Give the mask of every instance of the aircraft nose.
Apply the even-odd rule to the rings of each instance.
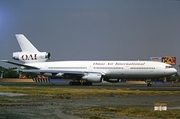
[[[177,71],[174,67],[172,70],[173,75],[174,74],[178,72]]]

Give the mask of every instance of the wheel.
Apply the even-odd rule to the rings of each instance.
[[[75,82],[75,85],[81,85],[81,82]]]
[[[70,85],[74,85],[74,82],[70,81],[69,84]]]
[[[92,85],[92,82],[83,82],[82,85]]]
[[[146,85],[149,87],[152,85],[149,83]]]

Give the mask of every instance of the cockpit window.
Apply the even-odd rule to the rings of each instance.
[[[166,66],[166,68],[173,68],[170,66]]]

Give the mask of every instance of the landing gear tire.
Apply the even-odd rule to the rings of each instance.
[[[69,84],[70,85],[74,85],[74,82],[70,81]]]
[[[69,85],[81,85],[81,82],[75,82],[71,81],[70,80]]]
[[[151,87],[151,79],[147,79],[146,82],[148,87]]]
[[[88,86],[92,85],[92,82],[83,82],[82,85],[90,85]]]
[[[82,82],[82,83],[79,81],[75,82],[77,81],[71,81],[70,80],[69,85],[84,85],[88,86],[92,85],[92,82]]]
[[[146,85],[149,87],[151,87],[151,84],[149,83]]]
[[[81,82],[75,82],[75,85],[81,85]]]

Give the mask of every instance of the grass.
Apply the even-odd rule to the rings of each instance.
[[[1,96],[0,100],[0,103],[7,103],[18,102],[18,100],[10,99],[6,98],[2,98]]]
[[[89,119],[111,119],[114,115],[119,117],[120,116],[136,117],[153,118],[158,118],[175,119],[179,119],[180,117],[180,110],[174,110],[158,111],[154,111],[154,110],[149,108],[135,107],[130,108],[128,107],[106,107],[104,108],[94,108],[83,110],[79,110],[77,111],[82,111],[82,113],[86,113],[83,117]],[[90,117],[86,115],[87,114],[88,114],[92,115]],[[110,116],[107,116],[108,115]]]
[[[131,90],[127,88],[128,89],[103,89],[105,88],[99,89],[92,89],[88,88],[82,89],[70,88],[52,87],[48,87],[42,86],[44,87],[32,86],[0,86],[0,91],[3,92],[20,93],[27,94],[33,98],[43,97],[44,96],[53,98],[64,99],[70,99],[74,96],[78,96],[83,99],[89,96],[93,97],[110,96],[120,96],[118,97],[126,96],[130,96],[135,95],[133,96],[140,95],[148,96],[165,95],[180,95],[180,91],[149,91]],[[139,117],[154,118],[158,118],[175,119],[180,118],[180,110],[176,110],[158,111],[153,111],[155,110],[149,108],[135,107],[106,107],[104,108],[93,108],[80,110],[76,110],[74,111],[85,113],[83,116],[88,119],[110,119],[113,115],[120,116]],[[16,102],[16,100],[9,99],[5,98],[0,98],[0,103],[12,102]],[[81,116],[83,115],[78,115]]]
[[[180,91],[142,91],[138,90],[122,89],[115,89],[117,90],[111,89],[103,89],[105,88],[99,89],[81,89],[69,88],[65,88],[55,87],[57,88],[51,87],[47,87],[27,86],[0,86],[0,91],[3,92],[20,93],[32,95],[39,95],[43,96],[52,95],[97,95],[104,95],[115,96],[113,95],[120,96],[138,95],[146,95],[150,96],[163,95],[180,95]]]

